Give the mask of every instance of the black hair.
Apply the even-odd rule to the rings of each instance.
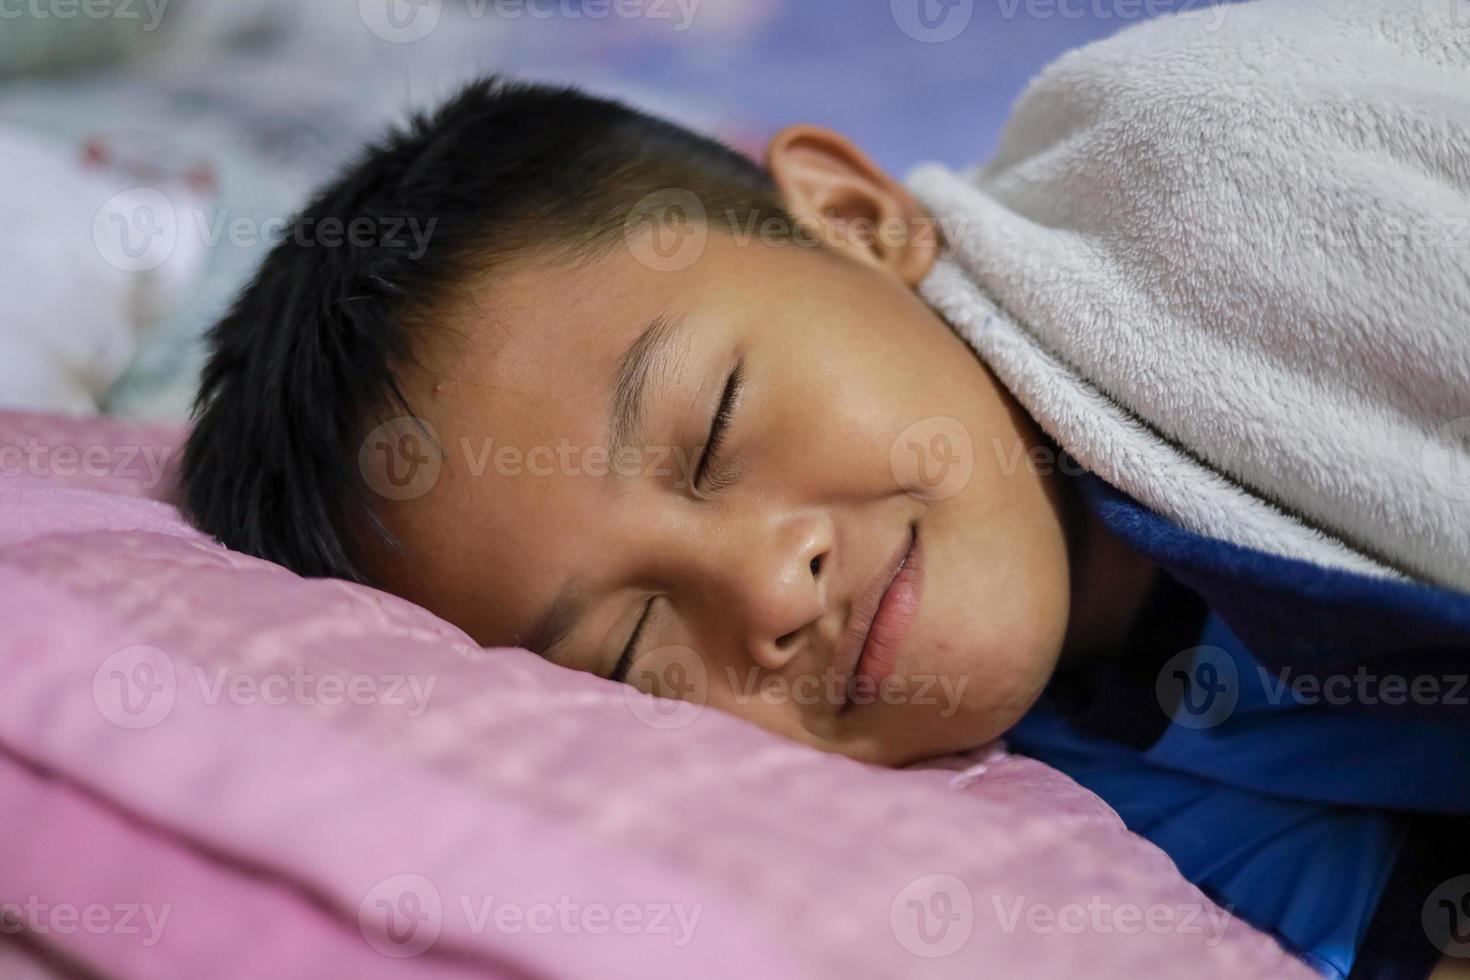
[[[569,88],[509,82],[490,77],[469,84],[433,113],[415,115],[368,148],[296,215],[225,317],[208,334],[209,349],[182,463],[182,508],[193,524],[228,547],[284,565],[299,574],[370,582],[362,557],[363,533],[398,547],[377,515],[357,461],[361,441],[376,419],[412,415],[397,376],[466,278],[492,271],[498,261],[546,248],[592,254],[619,235],[640,201],[672,187],[694,194],[709,212],[787,219],[770,178],[758,164],[713,140],[614,102]],[[403,228],[431,229],[422,247],[414,247]]]

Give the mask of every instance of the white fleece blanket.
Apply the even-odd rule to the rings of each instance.
[[[1052,437],[1088,469],[1188,529],[1275,553],[1375,574],[1409,575],[1470,592],[1470,5],[1409,0],[1258,0],[1145,23],[1061,58],[1033,81],[1016,106],[994,160],[963,175],[929,164],[911,173],[908,186],[939,220],[950,248],[919,291],[959,331]]]

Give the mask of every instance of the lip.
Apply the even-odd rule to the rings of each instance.
[[[873,692],[884,679],[893,674],[902,643],[917,613],[922,590],[922,560],[917,524],[910,524],[908,535],[894,555],[883,564],[879,577],[861,596],[852,625],[844,641],[839,663],[843,665],[844,697],[839,713],[850,707],[853,682],[862,677]]]

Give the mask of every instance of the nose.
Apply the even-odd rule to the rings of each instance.
[[[826,579],[834,537],[829,516],[817,513],[789,513],[773,519],[767,514],[765,525],[735,537],[725,559],[732,613],[738,621],[731,624],[752,661],[769,671],[781,671],[810,640],[825,607]]]

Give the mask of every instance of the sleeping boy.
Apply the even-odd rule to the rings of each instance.
[[[1166,18],[1068,56],[1042,75],[1018,104],[995,161],[964,176],[925,167],[902,185],[836,132],[802,124],[779,132],[758,164],[698,134],[575,90],[482,80],[368,148],[295,220],[434,224],[422,251],[370,233],[329,248],[288,234],[214,331],[184,464],[184,509],[222,543],[298,571],[372,584],[423,605],[486,646],[516,646],[664,697],[694,698],[791,739],[878,765],[902,765],[1004,736],[1095,790],[1209,893],[1332,976],[1426,975],[1440,957],[1470,955],[1465,921],[1470,769],[1470,714],[1453,692],[1470,659],[1470,439],[1470,254],[1445,237],[1378,243],[1385,222],[1434,218],[1444,234],[1470,209],[1470,37],[1412,3],[1261,2],[1232,8],[1218,28]]]

